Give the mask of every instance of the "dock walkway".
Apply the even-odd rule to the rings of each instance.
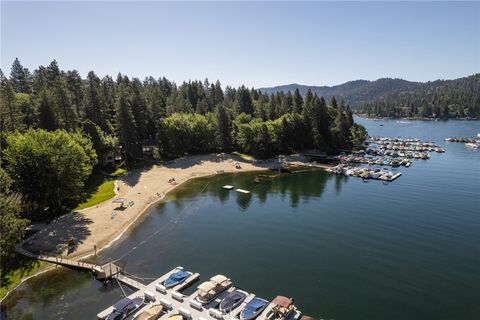
[[[98,265],[91,263],[54,256],[50,256],[41,254],[36,254],[29,251],[20,246],[16,246],[16,252],[28,257],[39,260],[70,268],[85,270],[89,271],[95,274],[98,280],[106,280],[110,279],[115,276],[121,274],[122,268],[114,263],[110,262],[103,265]]]
[[[163,306],[163,311],[156,319],[161,320],[165,320],[175,315],[181,315],[183,319],[196,320],[237,320],[242,309],[255,297],[255,293],[249,293],[243,302],[234,309],[229,312],[225,313],[219,310],[219,304],[225,297],[238,288],[234,286],[232,286],[221,293],[212,301],[206,304],[201,304],[194,299],[198,295],[198,290],[188,295],[182,293],[182,289],[190,285],[199,278],[199,273],[194,273],[183,283],[172,288],[167,288],[161,284],[167,279],[171,274],[180,270],[184,270],[183,267],[177,267],[149,284],[143,286],[145,287],[137,291],[127,297],[131,299],[139,297],[144,298],[146,303],[159,304]],[[113,306],[111,306],[97,314],[97,319],[102,320],[106,319],[113,311]],[[258,319],[266,320],[268,312],[276,305],[271,301],[264,311],[259,315]],[[298,319],[301,314],[299,311],[295,319]]]

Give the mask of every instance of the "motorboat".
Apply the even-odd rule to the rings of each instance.
[[[170,288],[175,286],[183,282],[189,277],[193,274],[192,273],[187,271],[181,270],[171,274],[163,283],[163,284],[166,288]]]
[[[292,315],[297,314],[297,309],[293,303],[293,299],[282,296],[278,296],[270,303],[274,305],[271,309],[267,312],[266,317],[267,320],[281,320],[292,319]],[[300,315],[298,313],[298,318]]]
[[[225,297],[220,303],[219,308],[219,310],[225,313],[226,313],[234,309],[240,305],[245,299],[248,295],[248,293],[242,290],[238,289],[236,289]]]
[[[198,286],[198,293],[195,299],[202,304],[207,304],[214,300],[217,296],[232,285],[232,283],[230,279],[222,275],[217,275],[213,277],[208,281],[203,283]]]
[[[162,305],[158,304],[148,304],[137,312],[136,316],[135,314],[132,320],[153,320],[157,319],[160,315],[163,309]]]
[[[267,300],[258,297],[254,297],[251,301],[249,301],[241,311],[239,317],[240,320],[250,320],[256,318],[266,307],[269,303]]]
[[[174,315],[173,315],[166,319],[169,320],[182,320],[185,318],[182,315],[178,314]]]
[[[468,147],[478,149],[480,147],[480,143],[466,143],[465,145]]]
[[[119,301],[113,305],[113,312],[107,316],[106,320],[118,320],[125,319],[132,314],[141,307],[144,301],[144,297],[137,297],[132,299],[128,298],[124,298]]]

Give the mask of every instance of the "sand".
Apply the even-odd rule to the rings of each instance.
[[[239,157],[226,154],[211,154],[185,157],[160,165],[156,165],[148,169],[140,169],[131,171],[119,179],[115,181],[116,198],[126,198],[125,209],[121,209],[119,203],[113,203],[111,199],[92,207],[70,213],[55,220],[44,229],[34,235],[24,243],[24,247],[33,252],[55,253],[72,258],[82,258],[94,254],[114,242],[146,212],[150,206],[163,199],[167,193],[183,183],[191,179],[226,172],[239,172],[257,170],[264,170],[276,164],[276,160],[265,161],[252,161]],[[76,247],[69,253],[67,243],[72,237]],[[234,165],[240,164],[239,169]],[[169,181],[174,178],[174,182]],[[132,205],[127,205],[131,201]]]

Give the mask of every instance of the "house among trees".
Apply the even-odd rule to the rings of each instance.
[[[154,141],[146,139],[142,141],[142,158],[152,160],[150,159],[154,159],[154,150],[156,146],[156,145],[155,141]]]
[[[122,162],[123,161],[122,150],[121,146],[118,146],[117,148],[104,154],[100,162],[102,166],[107,167],[112,166],[119,166]]]

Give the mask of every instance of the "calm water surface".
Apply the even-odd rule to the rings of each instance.
[[[156,277],[178,265],[200,273],[203,280],[221,272],[232,278],[235,284],[269,300],[279,293],[294,297],[298,306],[307,314],[323,319],[480,319],[480,151],[467,148],[461,143],[444,143],[443,139],[450,136],[473,136],[480,132],[480,121],[458,121],[436,122],[356,119],[373,135],[414,137],[436,142],[447,150],[445,154],[433,154],[428,161],[415,161],[410,168],[400,168],[401,178],[387,185],[374,181],[363,183],[361,179],[331,176],[321,171],[298,173],[261,183],[253,182],[255,173],[229,174],[196,180],[181,187],[148,215],[118,243],[101,254],[99,260],[120,258],[127,271],[144,278]],[[26,281],[3,305],[3,319],[94,319],[97,313],[120,298],[122,293],[117,286],[104,287],[85,272],[62,270]],[[251,196],[225,191],[220,187],[228,183],[252,191]]]

